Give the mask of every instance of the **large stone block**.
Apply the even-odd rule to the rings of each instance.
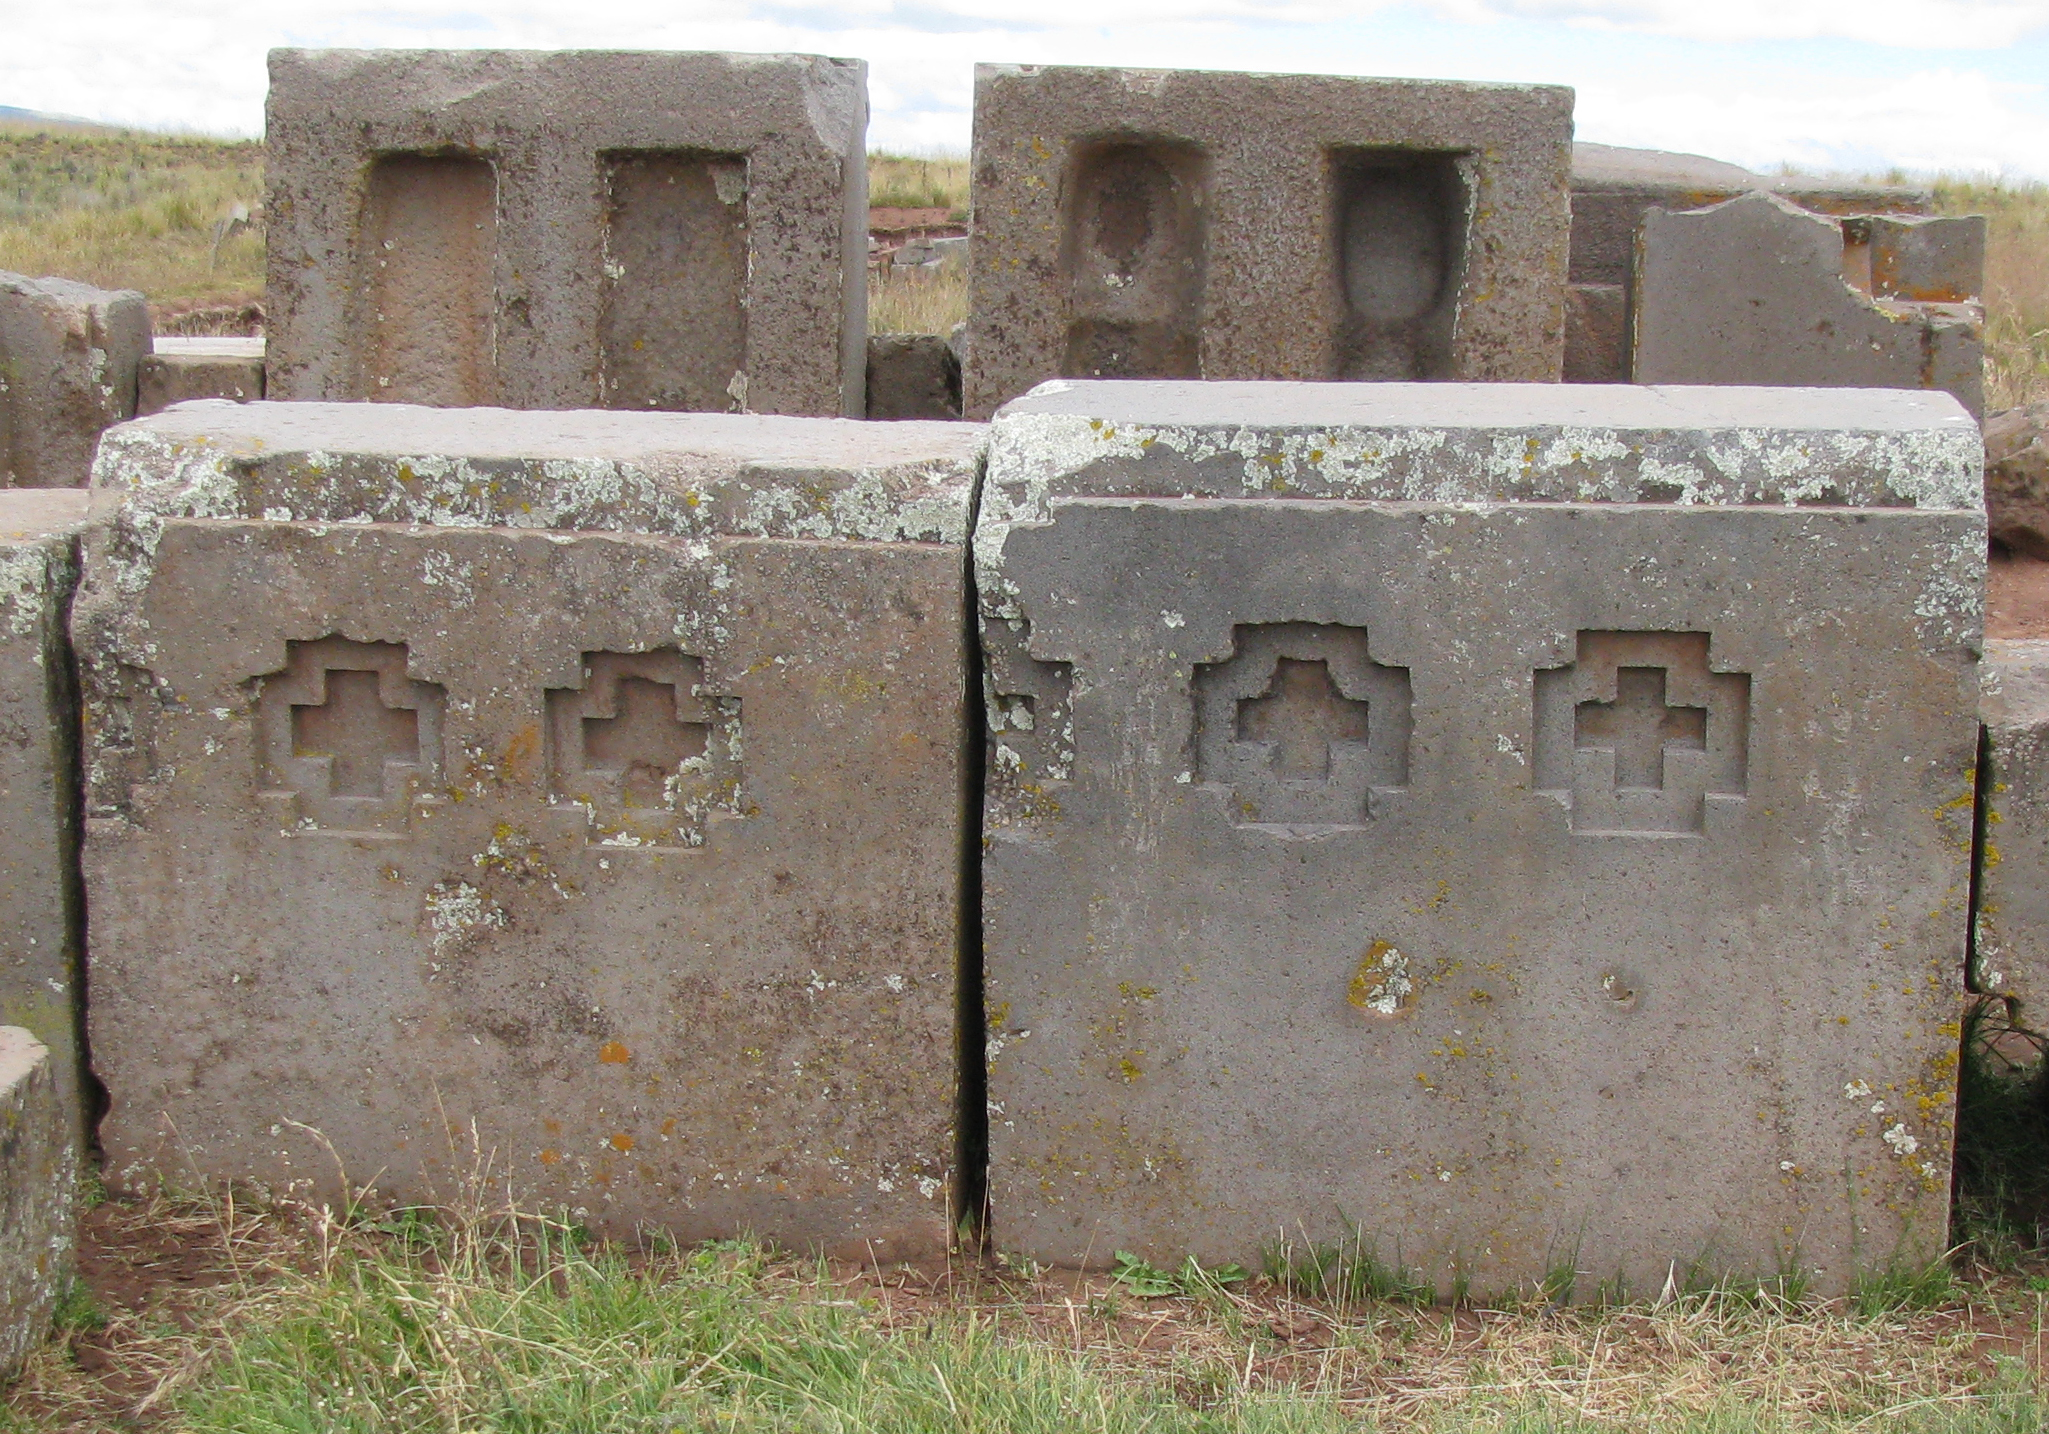
[[[267,135],[269,396],[543,408],[591,407],[862,416],[866,325],[865,64],[811,56],[630,52],[273,51]]]
[[[64,1107],[48,1050],[26,1029],[0,1025],[0,1379],[13,1375],[26,1355],[46,1336],[53,1310],[70,1283],[74,1259],[77,1179],[79,1149],[69,1113]]]
[[[0,491],[0,1025],[27,1028],[49,1051],[46,1076],[70,1125],[72,1145],[81,1150],[90,1131],[79,1038],[81,897],[78,880],[78,720],[66,621],[76,575],[78,532],[86,517],[88,493],[72,490]]]
[[[264,398],[265,341],[261,338],[227,337],[159,337],[155,342],[155,351],[142,360],[138,375],[137,416],[146,416],[187,400],[215,398],[246,402]]]
[[[61,278],[34,279],[0,271],[0,487],[78,487],[86,484],[97,438],[107,426],[134,416],[139,360],[151,350],[151,323],[143,295],[132,291],[108,291]]]
[[[1984,826],[1970,983],[1975,991],[2015,999],[2021,1024],[2040,1030],[2049,1025],[2049,641],[2038,639],[1989,639],[1985,644],[1980,712],[1985,727]]]
[[[476,1139],[522,1199],[583,1210],[593,1227],[623,1234],[643,1224],[689,1238],[741,1233],[900,1255],[943,1248],[948,1232],[965,727],[965,529],[984,433],[967,425],[265,403],[191,404],[113,431],[103,446],[75,626],[85,703],[92,1050],[111,1105],[101,1129],[109,1183],[129,1189],[187,1174],[331,1191],[339,1181],[317,1129],[353,1178],[401,1199],[451,1198]]]
[[[943,421],[959,418],[961,410],[961,372],[958,358],[944,336],[923,334],[873,334],[868,341],[868,418],[875,420],[925,419]]]
[[[1704,210],[1681,212],[1650,211],[1643,219],[1633,294],[1631,377],[1645,384],[1711,384],[1943,389],[1955,395],[1973,414],[1983,413],[1982,312],[1977,303],[1932,303],[1877,297],[1852,286],[1857,259],[1846,251],[1844,222],[1799,209],[1773,194],[1750,193]],[[1868,252],[1862,266],[1867,278],[1874,269]]]
[[[1626,387],[1051,383],[997,416],[975,540],[990,734],[983,862],[992,1210],[1004,1246],[1059,1265],[1106,1261],[1113,1250],[1254,1264],[1277,1239],[1304,1246],[1360,1234],[1438,1283],[1494,1292],[1576,1261],[1584,1283],[1654,1295],[1671,1274],[1770,1275],[1795,1264],[1840,1291],[1859,1267],[1943,1249],[1969,870],[1978,630],[1985,557],[1976,425],[1947,395]]]
[[[1051,377],[1558,380],[1562,359],[1572,92],[1566,88],[1303,76],[1004,65],[976,69],[974,192],[965,411],[973,419]]]

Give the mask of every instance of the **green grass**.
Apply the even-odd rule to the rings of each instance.
[[[967,219],[969,200],[969,162],[966,156],[954,155],[919,157],[876,152],[868,157],[869,202],[871,207],[918,208],[945,208],[962,223]]]

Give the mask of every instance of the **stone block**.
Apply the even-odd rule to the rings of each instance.
[[[1981,713],[1986,735],[1984,782],[1985,830],[1970,973],[1972,990],[2015,999],[2021,1025],[2039,1030],[2049,1027],[2049,639],[1987,639],[1981,669]]]
[[[1868,281],[1858,286],[1877,298],[1941,304],[1968,303],[1982,298],[1985,254],[1988,227],[1986,215],[1926,217],[1879,215],[1845,221],[1846,269],[1868,268]]]
[[[457,1197],[473,1127],[496,1183],[618,1236],[645,1226],[690,1239],[743,1233],[894,1257],[943,1250],[948,1236],[965,729],[965,528],[985,435],[975,427],[757,417],[261,403],[189,404],[114,431],[103,446],[74,627],[85,707],[92,1051],[110,1103],[101,1130],[107,1181],[118,1190],[197,1175],[331,1194],[342,1170],[399,1201]]]
[[[1769,1277],[1795,1265],[1838,1292],[1863,1268],[1944,1249],[1971,839],[1978,627],[1985,558],[1976,425],[1946,394],[1624,387],[1050,383],[997,416],[975,538],[990,736],[983,864],[992,1219],[1005,1247],[1055,1265],[1105,1264],[1113,1251],[1254,1265],[1276,1240],[1307,1248],[1360,1235],[1444,1289],[1525,1287],[1572,1261],[1582,1289],[1654,1296],[1670,1277]]]
[[[1983,427],[1986,450],[1986,500],[1990,538],[2015,552],[2039,559],[2049,559],[2049,402],[2040,402],[1991,414]]]
[[[1558,380],[1562,358],[1572,92],[1564,87],[988,64],[977,69],[966,415],[975,419],[1048,377]]]
[[[0,1025],[0,1378],[12,1377],[27,1354],[46,1337],[54,1307],[70,1284],[74,1262],[78,1148],[47,1049],[26,1029]]]
[[[184,400],[215,398],[246,402],[264,398],[264,340],[260,338],[159,337],[155,341],[155,353],[144,357],[139,367],[137,416],[147,416]]]
[[[1627,290],[1622,284],[1569,284],[1563,380],[1569,383],[1620,383],[1628,381]]]
[[[80,487],[86,483],[98,435],[109,425],[134,416],[139,360],[151,350],[150,318],[142,295],[132,291],[108,291],[61,278],[34,279],[0,271],[0,487]]]
[[[429,404],[861,415],[866,329],[866,64],[812,56],[634,52],[382,51],[273,51],[267,134],[269,396],[290,400],[365,399]]]
[[[944,335],[872,335],[868,341],[868,418],[880,420],[957,420],[961,410],[961,373],[959,360]]]
[[[1631,375],[1639,383],[1945,389],[1975,414],[1983,412],[1982,312],[1976,304],[1928,304],[1870,297],[1845,278],[1844,223],[1800,209],[1776,196],[1755,191],[1703,210],[1674,213],[1653,209],[1643,219],[1633,292]]]
[[[88,494],[80,489],[0,490],[0,834],[0,1025],[26,1028],[49,1051],[46,1074],[78,1150],[89,1136],[89,1103],[79,1041],[82,909],[78,878],[78,719],[66,621],[76,577],[78,534],[86,518]]]

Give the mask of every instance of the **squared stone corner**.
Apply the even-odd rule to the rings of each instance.
[[[92,1049],[113,1105],[101,1131],[110,1185],[132,1189],[175,1171],[330,1196],[346,1178],[400,1201],[457,1199],[472,1134],[520,1200],[583,1210],[594,1230],[662,1229],[687,1240],[741,1234],[901,1257],[946,1247],[954,1182],[953,1038],[965,718],[964,539],[985,435],[969,425],[701,415],[521,412],[267,403],[187,406],[117,429],[103,446],[75,623],[87,720],[86,878],[94,909]]]
[[[136,410],[138,364],[151,348],[151,322],[144,296],[131,290],[111,291],[60,278],[37,279],[0,271],[0,487],[79,487],[86,484],[97,438],[105,427],[132,417]]]
[[[71,1283],[75,1259],[78,1175],[81,1149],[76,1126],[62,1099],[50,1052],[27,1029],[0,1025],[0,1378],[11,1377],[48,1332],[53,1312]]]
[[[1527,1289],[1570,1257],[1588,1286],[1649,1296],[1675,1268],[1765,1280],[1798,1267],[1828,1291],[1848,1288],[1859,1269],[1944,1248],[1967,905],[1984,533],[1976,426],[1945,394],[1525,386],[1050,384],[998,414],[976,540],[989,742],[983,874],[993,1216],[1010,1248],[1061,1265],[1131,1249],[1158,1263],[1254,1261],[1276,1238],[1302,1251],[1366,1240],[1443,1288]]]
[[[964,412],[979,419],[1046,378],[1558,380],[1563,350],[1573,92],[1562,87],[1088,67],[983,65],[976,70],[973,236]]]
[[[811,55],[613,52],[273,50],[267,119],[269,395],[279,399],[861,416],[865,361],[866,63]]]
[[[1982,852],[1972,954],[1972,990],[2015,1001],[2018,1025],[2039,1030],[2049,1021],[2049,880],[2049,640],[1991,639],[1984,642],[1980,711],[1986,742],[1979,800],[1983,811]]]

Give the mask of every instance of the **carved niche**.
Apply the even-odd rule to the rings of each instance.
[[[431,790],[441,779],[442,688],[407,676],[408,649],[402,644],[356,642],[338,635],[288,644],[287,668],[259,679],[256,716],[264,780],[260,795],[286,829],[354,834],[402,835],[416,802],[435,799]]]

